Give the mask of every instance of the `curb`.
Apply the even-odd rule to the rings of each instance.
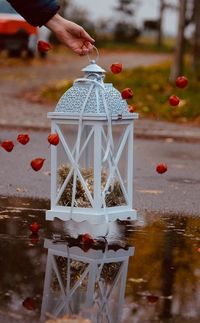
[[[138,125],[136,124],[134,132],[134,136],[136,139],[155,140],[164,140],[181,142],[194,143],[200,143],[200,127],[191,126],[189,127],[184,125],[168,123],[169,122],[158,122],[159,124],[157,126],[157,121],[148,120],[144,119],[146,120],[137,121]],[[8,124],[0,124],[0,129],[5,130],[29,131],[50,132],[51,128],[50,126],[40,125],[30,125]],[[151,128],[153,124],[154,129]],[[177,126],[177,130],[174,129]],[[144,124],[144,127],[141,125]],[[151,131],[148,129],[152,129]],[[173,130],[171,128],[173,127]],[[161,128],[162,125],[162,130]]]

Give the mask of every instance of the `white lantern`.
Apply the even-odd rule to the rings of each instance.
[[[58,146],[52,146],[51,155],[51,210],[47,211],[46,216],[46,220],[52,220],[56,217],[65,221],[72,219],[78,222],[85,220],[95,223],[101,223],[105,221],[110,221],[130,219],[136,219],[137,214],[133,207],[133,122],[138,116],[134,113],[129,113],[127,101],[123,100],[119,91],[114,88],[112,84],[108,84],[104,83],[105,71],[92,60],[88,66],[82,70],[85,72],[84,78],[76,80],[71,88],[63,95],[58,103],[55,111],[48,114],[52,122],[52,133],[56,132],[59,136],[60,142]]]
[[[129,257],[134,255],[134,248],[126,246],[122,247],[117,245],[113,246],[106,245],[104,250],[98,248],[94,249],[90,249],[86,252],[82,250],[79,246],[70,245],[70,243],[45,239],[45,246],[48,250],[42,305],[41,314],[42,322],[45,318],[45,315],[48,313],[54,317],[59,317],[65,314],[80,314],[91,319],[91,322],[107,322],[114,323],[121,322],[122,310],[123,310],[126,281]]]

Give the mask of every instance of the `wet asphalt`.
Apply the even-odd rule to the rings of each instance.
[[[40,198],[50,200],[50,149],[47,139],[50,123],[45,116],[48,111],[53,111],[54,107],[31,102],[19,94],[36,87],[68,78],[74,79],[79,75],[81,68],[87,64],[87,58],[78,58],[68,54],[51,53],[46,62],[35,61],[27,62],[6,61],[4,57],[0,57],[2,68],[0,79],[0,92],[1,96],[0,109],[1,114],[0,123],[0,142],[9,139],[14,141],[15,147],[11,153],[7,153],[0,146],[0,196],[10,196]],[[149,121],[139,120],[136,123],[137,136],[135,140],[134,153],[134,206],[139,213],[155,211],[163,213],[170,212],[181,214],[200,215],[200,173],[199,169],[200,151],[199,130],[196,126],[192,128],[188,126]],[[101,52],[100,64],[108,70],[111,62],[121,59],[125,68],[155,64],[156,62],[164,61],[170,56],[166,55],[130,52],[126,53],[107,53]],[[30,168],[30,161],[38,157],[46,158],[44,166],[40,172],[36,173]],[[16,142],[18,132],[28,132],[32,139],[25,147]],[[156,164],[164,161],[168,166],[168,172],[162,175],[157,174],[155,170]],[[24,129],[15,130],[17,126]],[[32,127],[32,131],[27,130]]]
[[[134,144],[134,206],[139,213],[155,211],[161,213],[172,213],[188,215],[200,215],[200,173],[199,169],[200,153],[200,143],[192,143],[178,142],[171,139],[154,140],[135,139]],[[0,141],[9,139],[14,141],[15,147],[11,153],[7,153],[1,147],[0,152],[0,196],[11,196],[41,198],[46,200],[50,200],[50,148],[47,140],[48,132],[36,132],[32,131],[28,132],[31,139],[29,143],[25,146],[19,144],[16,139],[19,131],[9,130],[0,130]],[[30,161],[38,156],[46,159],[44,166],[39,172],[34,172],[30,165]],[[167,173],[160,175],[155,171],[156,165],[161,162],[167,163],[168,169]]]

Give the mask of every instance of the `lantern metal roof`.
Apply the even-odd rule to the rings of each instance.
[[[121,93],[110,83],[104,83],[105,71],[98,65],[97,65],[95,60],[91,60],[89,65],[81,70],[86,73],[83,78],[78,79],[74,81],[73,86],[66,91],[60,99],[56,107],[55,112],[47,113],[50,118],[58,117],[60,118],[79,119],[81,114],[82,119],[90,119],[94,120],[103,119],[107,119],[109,113],[109,118],[113,119],[138,119],[138,113],[130,113],[128,110],[128,105],[126,100],[122,99]]]

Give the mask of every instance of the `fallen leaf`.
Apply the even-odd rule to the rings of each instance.
[[[0,220],[11,218],[6,214],[2,215],[0,213]]]
[[[127,281],[134,283],[138,283],[138,284],[142,283],[146,283],[148,281],[142,278],[131,278]]]
[[[15,189],[17,190],[15,191],[20,192],[27,192],[27,189],[21,188],[19,187]]]
[[[152,194],[157,195],[165,193],[164,192],[160,190],[136,190],[137,192],[142,193],[148,194]]]
[[[51,174],[51,172],[49,171],[47,171],[43,173],[45,176],[50,176]]]

